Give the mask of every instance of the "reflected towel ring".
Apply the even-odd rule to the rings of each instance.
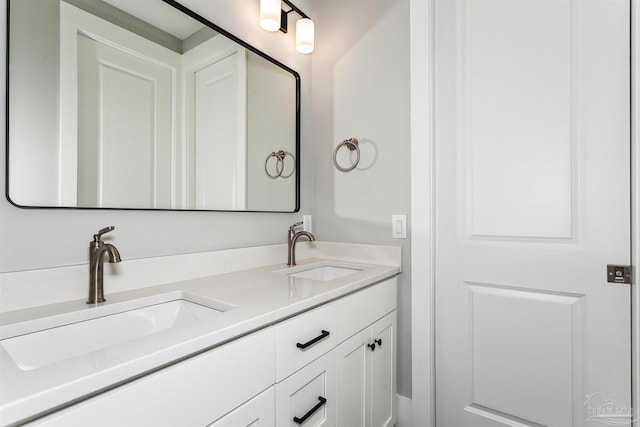
[[[294,173],[296,169],[296,161],[295,157],[292,153],[284,151],[285,155],[282,159],[283,161],[283,166],[282,170],[280,174],[280,177],[284,178],[288,178],[292,176]],[[292,160],[292,165],[293,165],[292,169],[290,173],[286,175],[283,175],[284,169],[284,161],[286,156],[290,156]]]
[[[339,171],[346,172],[353,170],[358,164],[360,159],[360,150],[358,144],[358,140],[355,138],[349,138],[340,143],[334,150],[333,159],[334,164]],[[337,154],[339,150],[342,146],[346,146],[350,151],[356,151],[356,158],[354,162],[348,167],[344,167],[338,164],[337,159]]]
[[[282,150],[278,150],[280,151],[270,153],[267,157],[265,161],[265,172],[270,178],[275,179],[280,177],[283,178],[287,178],[291,177],[294,173],[296,169],[296,161],[295,157],[292,153]],[[291,157],[293,166],[291,171],[288,175],[283,175],[285,167],[285,159],[288,155]],[[269,161],[271,158],[275,158],[275,173],[271,173],[269,170]]]
[[[270,178],[275,179],[281,176],[282,172],[284,169],[284,161],[285,153],[282,149],[277,152],[273,152],[266,157],[264,168],[265,168],[265,172]],[[276,159],[275,168],[276,173],[274,174],[270,173],[268,166],[269,161],[272,157]]]

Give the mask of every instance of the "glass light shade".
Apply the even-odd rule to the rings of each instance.
[[[281,0],[260,0],[260,24],[263,29],[267,31],[274,32],[279,30],[281,25]]]
[[[296,23],[296,50],[301,53],[306,54],[314,52],[314,23],[311,19],[307,18],[300,18]]]

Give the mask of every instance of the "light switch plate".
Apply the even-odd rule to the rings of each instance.
[[[399,239],[406,239],[406,215],[392,215],[392,237]]]
[[[312,222],[312,215],[303,215],[303,230],[306,231],[311,232],[313,231]]]

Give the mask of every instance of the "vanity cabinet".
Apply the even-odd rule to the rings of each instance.
[[[136,426],[283,427],[376,426],[391,426],[395,425],[396,363],[396,278],[391,278],[268,327],[124,384],[32,422],[32,426]]]
[[[281,323],[276,328],[277,341],[276,356],[277,361],[276,418],[278,426],[298,426],[304,424],[294,422],[294,416],[299,420],[308,414],[304,426],[382,427],[395,425],[396,419],[395,405],[396,389],[396,279],[392,278]],[[309,363],[323,353],[322,357]]]

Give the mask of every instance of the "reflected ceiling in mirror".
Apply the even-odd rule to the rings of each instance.
[[[44,207],[295,212],[299,206],[299,74],[171,0],[9,0],[9,84],[8,91],[7,196],[11,202],[20,207]]]

